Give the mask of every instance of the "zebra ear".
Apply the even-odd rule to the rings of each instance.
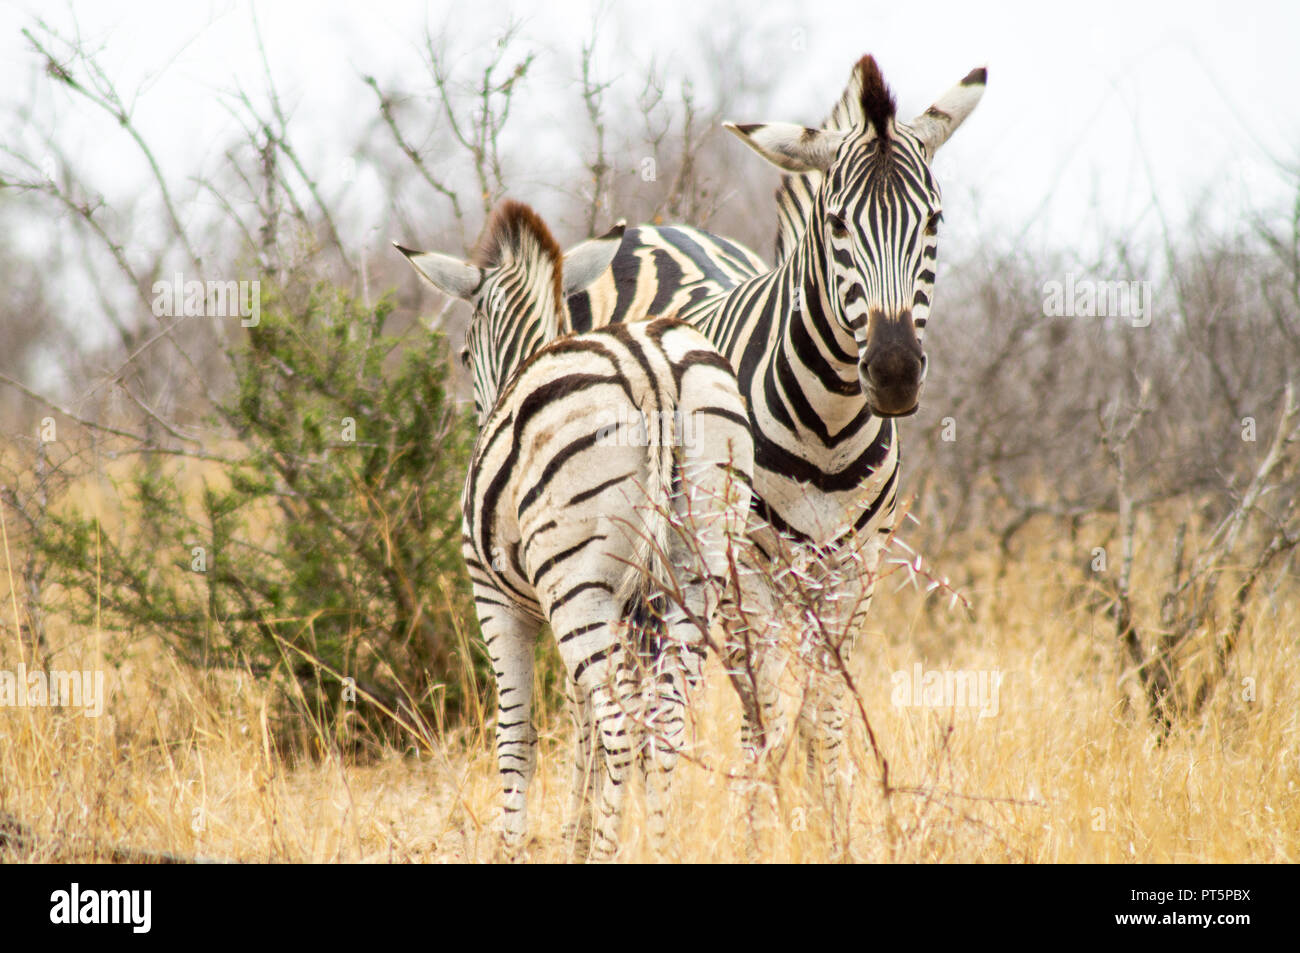
[[[621,221],[606,234],[579,244],[565,254],[563,261],[563,293],[566,297],[581,291],[601,276],[609,267],[620,246],[626,226],[625,222]]]
[[[421,276],[442,292],[471,302],[482,282],[482,274],[478,268],[453,257],[438,253],[415,251],[394,243],[396,247]]]
[[[846,136],[845,131],[814,129],[791,123],[738,124],[727,122],[723,126],[764,158],[786,171],[797,173],[827,170],[834,159],[837,149]]]
[[[978,103],[985,89],[988,69],[981,67],[971,71],[960,83],[950,89],[922,114],[914,119],[909,125],[921,140],[928,154],[932,157],[973,110]]]

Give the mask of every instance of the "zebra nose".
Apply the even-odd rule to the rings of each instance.
[[[861,359],[860,374],[872,412],[884,416],[896,416],[915,412],[921,385],[926,375],[928,363],[909,320],[878,322],[867,348]]]
[[[880,355],[867,365],[866,372],[869,397],[874,399],[875,408],[886,414],[900,414],[910,412],[915,408],[924,374],[924,362],[912,355],[900,350],[894,350]]]

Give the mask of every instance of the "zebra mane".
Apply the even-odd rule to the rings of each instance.
[[[850,89],[855,81],[860,84],[858,99],[862,117],[870,122],[880,140],[889,141],[889,121],[894,118],[896,111],[896,100],[884,80],[877,63],[871,55],[865,55],[855,66],[850,82]],[[864,124],[860,119],[852,125]]]
[[[529,206],[519,201],[507,199],[496,206],[472,255],[471,262],[481,269],[490,269],[517,262],[529,266],[544,262],[551,266],[553,287],[557,311],[563,308],[563,252],[540,216]]]
[[[866,54],[854,65],[844,92],[821,125],[822,129],[847,130],[870,125],[884,142],[889,140],[889,123],[896,114],[896,101],[872,55]],[[776,194],[778,210],[778,230],[775,247],[777,266],[785,261],[797,246],[802,236],[823,174],[817,170],[804,173],[784,175]]]

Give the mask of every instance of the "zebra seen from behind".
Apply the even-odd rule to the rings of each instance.
[[[726,126],[756,152],[788,173],[778,197],[778,265],[769,271],[752,251],[691,227],[629,228],[609,274],[570,300],[573,327],[580,331],[628,320],[650,304],[699,328],[734,366],[748,405],[755,443],[753,540],[772,566],[812,560],[830,590],[824,603],[835,617],[804,623],[804,644],[823,656],[799,720],[812,763],[820,761],[838,782],[837,759],[847,723],[844,681],[829,663],[847,652],[868,608],[882,549],[893,527],[900,456],[895,418],[915,412],[928,365],[921,343],[933,294],[942,200],[930,166],[936,152],[976,106],[985,87],[986,71],[977,68],[910,123],[897,119],[895,101],[872,56],[855,63],[847,88],[823,129],[783,123]],[[754,748],[773,743],[758,727],[777,725],[770,688],[746,702],[747,743]],[[819,631],[851,636],[839,644],[825,645]]]
[[[541,624],[548,621],[575,692],[577,731],[573,805],[577,852],[604,861],[616,853],[626,774],[639,754],[647,767],[647,802],[652,838],[661,843],[669,775],[684,741],[686,696],[700,676],[704,633],[724,590],[732,541],[744,538],[754,453],[744,404],[731,367],[697,330],[677,321],[651,320],[558,339],[568,320],[566,298],[603,272],[619,246],[622,228],[562,255],[542,220],[524,204],[507,201],[498,206],[471,261],[401,249],[419,273],[440,289],[474,304],[466,346],[480,428],[463,493],[464,551],[481,628],[498,684],[497,754],[504,789],[503,837],[506,856],[517,857],[525,842],[527,793],[534,766],[536,738],[531,716],[534,648]],[[594,747],[598,780],[594,821],[587,764]]]

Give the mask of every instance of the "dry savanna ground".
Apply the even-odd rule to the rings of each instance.
[[[696,713],[693,748],[676,775],[667,859],[692,862],[764,861],[1035,862],[1293,862],[1300,858],[1300,608],[1287,592],[1253,606],[1244,639],[1206,708],[1159,740],[1122,675],[1112,621],[1088,604],[1076,558],[1043,533],[1009,563],[972,549],[960,571],[971,612],[924,597],[896,575],[885,581],[850,668],[890,772],[891,793],[884,797],[859,715],[854,724],[848,839],[839,851],[829,831],[827,805],[796,754],[789,753],[755,780],[746,780],[738,744],[739,708],[724,674],[714,662]],[[491,741],[491,713],[430,743],[394,749],[358,765],[332,755],[287,761],[270,742],[267,716],[272,686],[238,674],[196,672],[177,663],[155,643],[60,623],[54,611],[49,624],[51,668],[104,670],[108,698],[101,718],[70,709],[0,708],[0,855],[9,860],[146,859],[158,853],[253,862],[475,862],[495,859],[498,786]],[[531,795],[530,860],[562,861],[571,746],[563,713],[542,717],[538,771]],[[922,673],[939,670],[998,673],[1001,687],[982,704],[897,704],[920,664]],[[6,591],[0,668],[12,671],[30,655],[14,634],[15,604]],[[651,861],[636,794],[629,801],[624,859]]]

